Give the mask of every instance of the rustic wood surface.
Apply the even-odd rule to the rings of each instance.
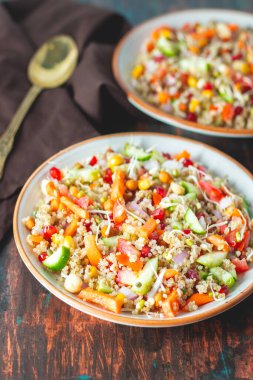
[[[71,308],[53,296],[36,281],[23,264],[16,249],[11,232],[0,246],[0,380],[50,380],[127,379],[159,379],[180,380],[189,379],[210,380],[253,379],[253,295],[239,305],[217,317],[190,326],[162,329],[150,329],[120,326],[98,320]],[[231,155],[253,172],[253,140],[232,140],[212,138],[184,132],[164,126],[144,117],[142,121],[128,129],[140,131],[146,130],[172,133],[189,137],[208,143]],[[126,14],[129,19],[136,22],[144,18],[172,8],[164,1],[103,1],[95,0],[94,3],[107,4]],[[219,6],[231,8],[239,7],[248,10],[253,10],[252,1],[234,1],[177,1],[177,8],[200,6]]]

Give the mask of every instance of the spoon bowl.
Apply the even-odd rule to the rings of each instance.
[[[28,67],[28,76],[31,82],[42,88],[54,88],[63,84],[72,74],[76,66],[78,57],[78,51],[76,43],[70,36],[64,35],[57,35],[45,42],[37,51],[31,60]]]

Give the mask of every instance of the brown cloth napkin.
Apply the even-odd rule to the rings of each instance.
[[[66,85],[57,89],[45,91],[41,94],[29,112],[16,137],[14,148],[9,157],[5,169],[4,176],[0,183],[0,241],[12,224],[12,215],[16,199],[21,188],[26,180],[39,164],[53,154],[69,145],[105,132],[110,131],[128,117],[126,100],[114,81],[111,69],[111,60],[114,47],[118,40],[128,30],[128,25],[122,17],[110,11],[88,5],[82,5],[70,0],[21,0],[4,3],[0,8],[0,134],[6,128],[30,85],[26,76],[27,65],[33,53],[45,40],[56,34],[63,33],[71,35],[75,40],[78,46],[80,54],[78,65],[72,77]]]

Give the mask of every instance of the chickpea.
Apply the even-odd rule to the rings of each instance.
[[[79,276],[75,274],[69,274],[66,278],[64,284],[64,286],[66,290],[72,293],[77,293],[81,291],[83,282]]]
[[[151,186],[151,181],[147,178],[145,179],[139,180],[138,182],[138,186],[140,190],[148,190]]]
[[[138,186],[138,182],[134,180],[129,180],[126,182],[126,186],[129,190],[134,191],[136,190]]]
[[[25,225],[27,229],[32,230],[32,229],[35,225],[35,223],[34,218],[30,217],[25,221]]]
[[[112,200],[109,199],[105,201],[103,205],[104,209],[104,210],[109,211],[110,211],[114,208],[113,207],[114,204]]]
[[[165,171],[161,171],[159,174],[159,179],[162,183],[167,184],[171,182],[172,180],[171,176],[166,172]]]

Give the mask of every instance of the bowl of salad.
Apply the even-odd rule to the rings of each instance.
[[[185,138],[152,133],[135,133],[131,135],[122,133],[90,139],[65,149],[48,160],[37,169],[24,185],[17,202],[14,215],[14,233],[16,244],[22,259],[35,278],[53,294],[68,304],[88,314],[113,322],[129,325],[156,327],[183,325],[205,319],[227,310],[250,294],[253,288],[252,279],[253,265],[252,222],[253,186],[252,175],[234,159],[209,146]]]
[[[227,137],[253,137],[253,32],[251,28],[253,18],[252,14],[235,11],[211,9],[176,11],[150,20],[134,28],[122,38],[115,50],[113,58],[113,70],[115,78],[126,94],[130,103],[149,116],[173,126],[203,134]]]

